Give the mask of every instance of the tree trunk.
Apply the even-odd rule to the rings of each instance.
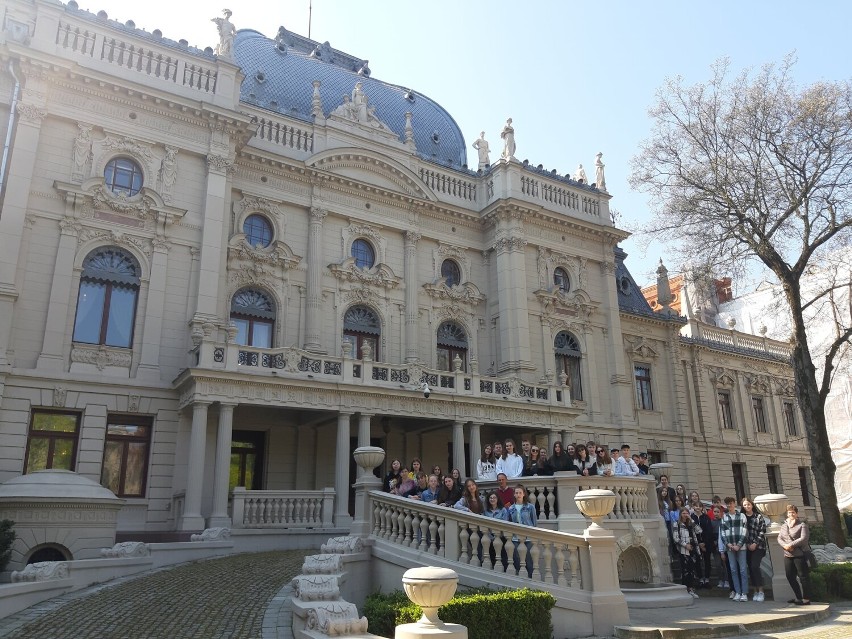
[[[798,284],[785,282],[784,288],[790,307],[793,323],[795,343],[792,358],[792,364],[797,393],[802,413],[813,475],[820,503],[820,507],[828,540],[842,548],[846,545],[846,540],[837,506],[837,496],[835,486],[836,467],[831,456],[831,450],[825,417],[824,405],[816,379],[816,372],[808,345]]]

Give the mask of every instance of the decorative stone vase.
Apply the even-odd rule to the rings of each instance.
[[[661,476],[664,475],[668,476],[671,481],[671,471],[674,466],[670,463],[661,462],[661,463],[652,464],[649,468],[649,473],[655,477],[657,485],[659,484]]]
[[[581,513],[593,521],[589,529],[593,530],[602,529],[601,522],[613,509],[617,495],[612,490],[596,489],[589,489],[591,490],[580,491],[575,494],[574,499]]]
[[[381,447],[367,446],[356,448],[353,454],[357,465],[366,473],[372,473],[373,469],[379,466],[383,461],[385,457],[385,452]]]
[[[437,567],[421,567],[407,570],[404,574],[402,580],[405,593],[411,601],[422,608],[423,614],[417,625],[432,627],[441,627],[445,624],[438,617],[437,610],[451,600],[456,590],[458,582],[458,576],[456,572],[450,569]]]
[[[790,499],[784,494],[763,494],[755,497],[753,501],[762,514],[768,517],[771,521],[770,531],[780,531],[786,511],[786,506]]]

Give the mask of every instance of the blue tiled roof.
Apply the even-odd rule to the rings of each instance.
[[[306,121],[312,121],[311,112],[314,79],[321,82],[320,92],[326,115],[342,103],[344,95],[350,95],[356,82],[360,80],[370,105],[375,107],[376,116],[403,140],[406,112],[411,111],[417,153],[423,158],[460,168],[467,163],[466,145],[460,129],[449,113],[434,101],[416,92],[412,101],[404,97],[408,89],[364,76],[359,76],[355,71],[315,58],[295,48],[287,47],[284,54],[277,47],[278,42],[252,30],[239,30],[235,38],[234,57],[246,77],[241,86],[241,100],[254,105]],[[261,83],[256,76],[259,70],[264,75]]]
[[[653,311],[624,263],[627,255],[620,247],[616,246],[614,250],[616,268],[615,273],[619,307],[621,311],[644,316],[662,318]]]

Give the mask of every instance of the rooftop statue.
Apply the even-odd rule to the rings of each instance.
[[[501,158],[508,160],[514,159],[516,148],[514,130],[512,126],[512,119],[508,118],[504,127],[501,133],[501,137],[504,141],[504,147]]]
[[[215,51],[217,55],[223,58],[233,60],[233,45],[236,32],[235,26],[229,19],[232,13],[228,8],[222,11],[224,18],[215,18],[210,21],[216,23],[220,38],[219,44],[217,46]]]
[[[480,137],[472,144],[472,148],[476,149],[478,153],[479,161],[478,169],[483,169],[490,164],[490,155],[489,157],[490,149],[489,144],[485,139],[485,132],[482,130]]]
[[[596,185],[599,190],[606,191],[606,185],[604,173],[604,169],[605,165],[602,161],[602,152],[598,152],[595,161]]]
[[[573,176],[573,179],[578,182],[585,184],[588,184],[587,176],[582,164],[579,164]]]

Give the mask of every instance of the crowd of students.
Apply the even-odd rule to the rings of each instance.
[[[761,563],[766,553],[766,520],[749,497],[743,498],[738,506],[736,498],[730,497],[724,498],[714,495],[711,508],[706,508],[697,491],[688,492],[681,483],[671,490],[667,476],[663,475],[657,490],[660,512],[666,521],[673,555],[680,561],[682,581],[692,596],[698,599],[697,588],[711,588],[710,577],[713,560],[718,564],[720,579],[717,587],[730,589],[729,599],[740,602],[749,601],[750,585],[753,590],[752,601],[761,602],[765,600]],[[786,577],[796,596],[788,602],[807,606],[810,602],[810,584],[808,568],[805,556],[809,549],[807,524],[799,518],[797,506],[790,504],[787,508],[787,518],[778,537],[778,543],[784,548]]]

